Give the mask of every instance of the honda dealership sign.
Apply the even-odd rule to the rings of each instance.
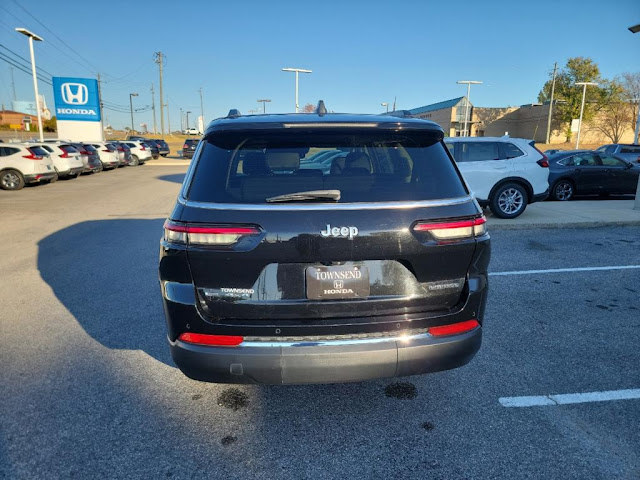
[[[54,114],[57,120],[58,137],[76,141],[102,141],[104,137],[101,118],[99,89],[97,80],[85,78],[53,77],[53,88],[55,108]]]
[[[58,121],[62,120],[85,121],[97,122],[101,120],[100,113],[100,101],[97,80],[93,79],[79,78],[53,77],[53,83],[55,110],[55,115]]]

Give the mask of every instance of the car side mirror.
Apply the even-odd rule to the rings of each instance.
[[[626,169],[630,169],[633,168],[633,164],[631,163],[626,163]]]

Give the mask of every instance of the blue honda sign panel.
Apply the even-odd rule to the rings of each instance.
[[[53,83],[55,110],[55,115],[58,120],[87,121],[101,121],[100,112],[98,87],[97,80],[84,78],[52,77]]]

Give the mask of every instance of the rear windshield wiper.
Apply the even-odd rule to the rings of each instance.
[[[307,191],[297,192],[266,198],[266,202],[271,203],[297,201],[311,201],[328,200],[339,201],[341,197],[341,193],[340,190],[314,190],[312,191]]]

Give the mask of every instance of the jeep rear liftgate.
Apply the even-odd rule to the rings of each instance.
[[[268,115],[246,119],[236,116],[214,122],[199,144],[174,211],[166,223],[160,269],[173,357],[187,375],[201,380],[233,382],[294,383],[344,381],[428,372],[459,366],[467,362],[479,348],[486,291],[486,271],[489,258],[489,239],[485,227],[485,220],[442,143],[442,131],[430,122],[389,117],[358,117],[319,115]]]

